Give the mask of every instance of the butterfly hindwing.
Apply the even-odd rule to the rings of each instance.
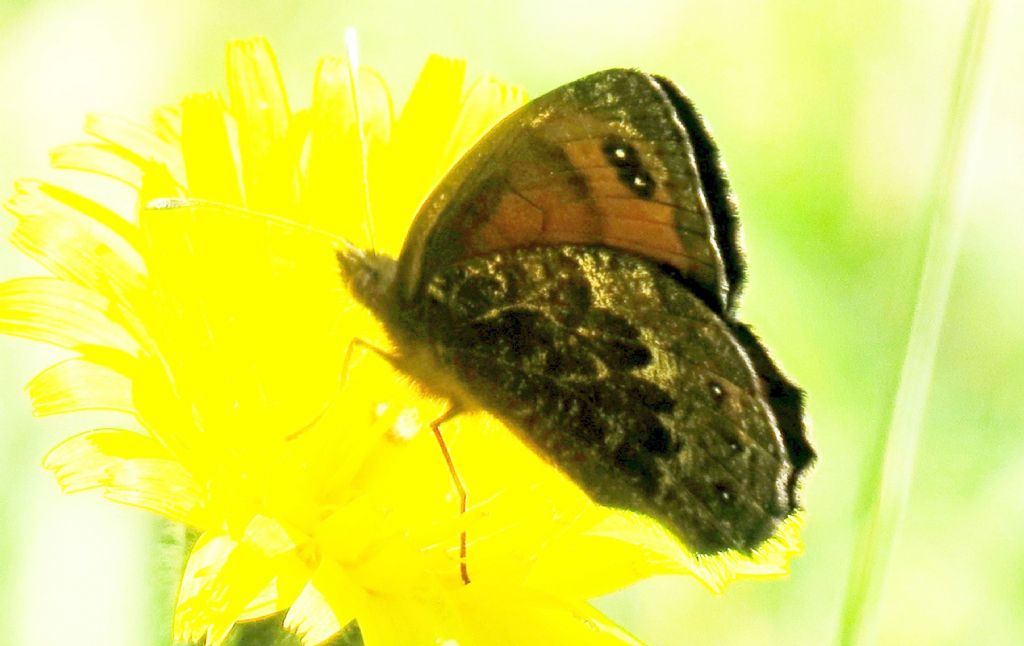
[[[443,364],[448,365],[478,403],[518,430],[530,445],[574,479],[594,500],[602,504],[645,512],[665,523],[698,552],[754,548],[794,509],[786,488],[793,474],[785,445],[763,391],[763,380],[726,322],[657,263],[633,255],[597,247],[553,246],[528,248],[468,258],[446,266],[432,276],[412,319],[430,322],[421,329]]]
[[[399,260],[398,283],[405,301],[413,301],[431,275],[446,265],[470,257],[532,246],[599,245],[645,256],[670,267],[717,313],[727,312],[742,279],[742,264],[735,246],[736,226],[728,193],[713,145],[691,105],[669,81],[631,70],[602,71],[552,91],[511,114],[468,153],[437,188],[418,215]]]

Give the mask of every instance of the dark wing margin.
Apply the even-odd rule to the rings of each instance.
[[[723,259],[728,287],[726,312],[732,314],[745,278],[745,263],[742,257],[739,238],[739,225],[736,206],[717,145],[712,138],[704,121],[695,108],[675,83],[663,76],[651,75],[650,77],[667,96],[690,140],[696,160],[700,181],[711,213],[716,243]]]
[[[764,346],[747,325],[740,323],[729,324],[737,339],[746,352],[761,380],[770,407],[773,413],[782,436],[785,449],[793,468],[787,484],[787,491],[792,509],[798,507],[796,500],[796,488],[803,473],[814,460],[816,455],[808,439],[804,413],[804,393],[785,377]]]

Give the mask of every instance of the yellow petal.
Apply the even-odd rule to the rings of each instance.
[[[60,146],[52,150],[50,154],[51,165],[55,168],[88,172],[116,179],[136,189],[141,188],[143,172],[136,159],[123,155],[119,147],[104,143],[79,143]]]
[[[101,489],[105,497],[113,501],[142,508],[176,521],[198,527],[204,526],[208,522],[204,513],[205,492],[179,462],[171,459],[164,448],[147,436],[129,431],[114,429],[106,429],[86,432],[67,439],[50,450],[44,458],[43,466],[54,473],[60,487],[68,494],[93,489]]]
[[[181,141],[182,131],[182,110],[180,105],[165,105],[155,109],[152,113],[151,123],[155,134],[162,140],[175,146]]]
[[[292,602],[296,598],[297,592],[285,598],[282,598],[277,577],[268,583],[246,606],[239,614],[237,618],[238,623],[260,619],[288,609]],[[302,585],[298,585],[297,591],[302,590]]]
[[[183,399],[191,405],[195,419],[205,428],[235,433],[244,428],[247,442],[290,435],[320,416],[337,391],[341,364],[347,340],[337,328],[347,300],[338,278],[334,251],[327,243],[307,234],[298,235],[215,207],[177,208],[172,219],[158,212],[143,211],[140,224],[152,244],[147,252],[153,296],[153,311],[145,319]]]
[[[83,350],[91,346],[103,346],[132,355],[138,351],[138,344],[124,328],[114,323],[108,316],[109,302],[99,294],[69,281],[46,277],[31,277],[11,280],[0,284],[0,332],[53,344],[73,350]]]
[[[712,592],[719,593],[731,582],[740,577],[771,577],[786,574],[790,560],[802,550],[799,535],[802,521],[798,515],[792,516],[781,524],[775,535],[750,554],[730,551],[714,555],[695,555],[655,521],[639,514],[595,507],[592,512],[580,518],[575,526],[551,542],[541,553],[529,574],[529,585],[555,590],[583,598],[593,598],[623,587],[633,581],[658,574],[688,574],[694,576]],[[605,565],[597,572],[585,565],[599,560]]]
[[[306,539],[291,529],[284,526],[278,520],[259,514],[252,518],[245,530],[242,541],[268,558],[274,558],[288,552],[296,550]]]
[[[357,609],[365,602],[365,592],[348,574],[345,570],[330,559],[324,559],[309,583],[294,602],[284,621],[284,627],[299,636],[304,646],[312,646],[320,643],[334,635],[355,618]]]
[[[106,297],[117,311],[111,313],[114,319],[144,336],[134,315],[133,304],[142,298],[145,291],[142,259],[133,254],[130,246],[105,227],[87,218],[70,218],[59,212],[21,217],[10,238],[14,246],[41,264],[57,277],[73,281]]]
[[[4,207],[20,218],[39,216],[58,216],[65,220],[81,222],[90,220],[110,230],[113,234],[101,235],[104,242],[110,244],[124,257],[137,257],[139,245],[138,231],[129,222],[126,214],[120,214],[96,202],[74,192],[54,185],[31,180],[19,180],[15,186],[15,195],[5,203]],[[125,241],[126,248],[114,245],[113,240]]]
[[[252,599],[238,617],[239,622],[262,618],[286,610],[293,605],[308,583],[311,572],[310,568],[300,558],[283,558],[275,560],[275,576],[265,588]]]
[[[368,646],[380,646],[394,644],[443,644],[447,642],[474,644],[471,640],[465,639],[465,630],[459,610],[440,585],[431,590],[419,590],[415,596],[403,593],[401,589],[392,588],[393,594],[368,594],[358,610],[357,616],[364,643]],[[520,643],[573,643],[567,642],[525,641]],[[476,621],[478,617],[471,617],[472,621]]]
[[[569,598],[593,598],[621,588],[635,581],[657,574],[689,573],[697,560],[654,522],[637,515],[623,515],[620,511],[591,506],[542,548],[527,574],[525,585],[547,590],[551,593]],[[595,561],[602,564],[600,568],[593,568]]]
[[[803,546],[800,536],[803,529],[804,520],[800,513],[795,513],[780,524],[773,535],[750,554],[743,554],[732,551],[698,559],[697,565],[692,571],[708,588],[715,592],[721,591],[729,583],[739,578],[774,578],[788,574],[791,560],[803,551]]]
[[[423,178],[412,182],[418,184],[432,184],[438,173],[444,170],[437,168],[462,109],[465,74],[465,61],[432,55],[425,64],[394,128],[392,144],[401,159],[412,159],[414,150],[423,159],[421,168],[408,170],[423,174]],[[425,186],[419,190],[424,194],[429,186]]]
[[[299,596],[289,610],[284,623],[284,628],[298,636],[304,646],[312,646],[323,642],[335,635],[343,628],[323,594],[314,586],[308,585]]]
[[[200,640],[206,635],[207,627],[202,621],[202,609],[209,587],[219,574],[238,543],[227,534],[212,532],[205,532],[197,540],[190,554],[184,570],[178,592],[173,623],[173,633],[176,640],[190,643]]]
[[[358,98],[359,102],[360,116],[368,148],[372,156],[375,148],[385,145],[390,141],[394,120],[394,109],[391,95],[386,82],[378,71],[364,65],[359,68]]]
[[[200,446],[197,440],[199,430],[195,428],[190,406],[179,393],[173,378],[168,376],[168,368],[161,356],[148,354],[139,358],[131,372],[133,405],[137,419],[144,429],[172,454],[181,459],[192,457],[189,467],[195,470],[201,456],[195,452]]]
[[[178,186],[184,186],[185,178],[180,149],[161,138],[144,125],[113,115],[94,114],[86,116],[85,132],[120,149],[122,155],[135,157],[142,168],[151,163],[163,167]]]
[[[447,172],[477,141],[500,121],[526,103],[526,96],[521,88],[501,82],[488,76],[478,80],[472,84],[467,92],[459,117],[453,128],[442,163],[442,172]]]
[[[237,618],[239,622],[263,617],[288,609],[309,581],[311,571],[301,557],[301,551],[309,544],[309,538],[268,516],[257,514],[251,520],[243,532],[241,544],[254,550],[272,562],[275,575],[268,585],[249,602]]]
[[[231,113],[237,122],[238,138],[246,206],[255,210],[280,213],[295,201],[297,184],[297,161],[288,148],[288,131],[291,116],[283,84],[275,57],[268,43],[263,39],[232,41],[227,47],[227,68]]]
[[[126,460],[110,473],[110,481],[105,487],[104,497],[111,501],[140,508],[190,526],[204,528],[210,524],[209,515],[205,513],[206,496],[204,491],[196,482],[192,475],[184,469],[180,462],[165,459],[155,460]]]
[[[639,645],[637,640],[589,604],[574,601],[539,590],[516,588],[507,589],[499,585],[474,587],[473,583],[459,597],[459,607],[465,618],[470,634],[466,643],[483,646],[515,646],[521,644],[571,644],[617,646],[624,644]]]
[[[368,232],[363,228],[368,212],[367,169],[365,165],[366,139],[361,127],[362,106],[358,106],[349,61],[343,58],[328,57],[321,60],[314,83],[307,171],[304,178],[302,215],[311,225],[335,232],[363,247],[369,247]]]
[[[130,378],[112,368],[89,361],[73,358],[54,364],[34,377],[26,387],[35,415],[44,416],[86,410],[110,410],[130,413],[134,412]]]
[[[245,542],[238,542],[222,560],[215,563],[217,567],[202,583],[201,590],[183,603],[180,597],[177,611],[181,617],[176,623],[182,627],[180,632],[194,634],[205,627],[207,643],[213,646],[220,644],[225,640],[234,624],[244,616],[251,618],[251,613],[246,613],[249,606],[278,574],[278,559],[269,558]]]
[[[102,474],[106,468],[119,460],[130,459],[145,459],[166,457],[165,451],[149,437],[132,431],[116,429],[103,429],[90,431],[71,437],[52,448],[43,459],[43,467],[54,472],[58,479],[62,479],[66,476],[77,477],[83,472],[90,471]],[[96,477],[89,480],[68,481],[66,487],[77,491],[88,487],[103,486]]]
[[[190,195],[197,198],[240,205],[242,201],[238,172],[233,149],[229,137],[226,109],[219,97],[213,94],[197,94],[184,99],[183,106],[181,145]]]
[[[392,132],[392,136],[385,153],[380,156],[380,162],[393,179],[385,185],[382,181],[374,181],[373,209],[378,248],[391,255],[397,255],[412,217],[445,170],[445,156],[451,131],[461,112],[465,71],[465,61],[444,58],[436,55],[428,59]]]

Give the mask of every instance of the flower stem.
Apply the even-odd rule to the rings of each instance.
[[[954,208],[954,193],[961,175],[967,127],[970,118],[993,0],[976,0],[968,17],[952,87],[942,144],[925,206],[932,223],[909,338],[882,452],[875,457],[862,499],[871,506],[861,515],[867,519],[854,553],[837,641],[843,646],[874,643],[885,578],[895,537],[898,533],[906,510],[915,457],[933,372],[935,357],[957,258],[963,223],[962,208]]]

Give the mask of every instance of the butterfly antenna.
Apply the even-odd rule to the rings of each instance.
[[[365,215],[366,231],[371,252],[376,251],[375,229],[370,197],[369,179],[367,158],[368,148],[359,92],[359,53],[357,33],[354,27],[345,28],[344,37],[346,49],[346,62],[348,67],[351,98],[360,146],[363,196],[363,203]]]
[[[366,256],[365,251],[356,246],[346,238],[330,231],[274,214],[251,210],[229,204],[208,200],[192,198],[159,198],[148,202],[145,208],[149,210],[165,210],[204,209],[221,211],[246,218],[264,221],[291,230],[302,231],[328,240],[341,253],[350,258],[362,258]]]

